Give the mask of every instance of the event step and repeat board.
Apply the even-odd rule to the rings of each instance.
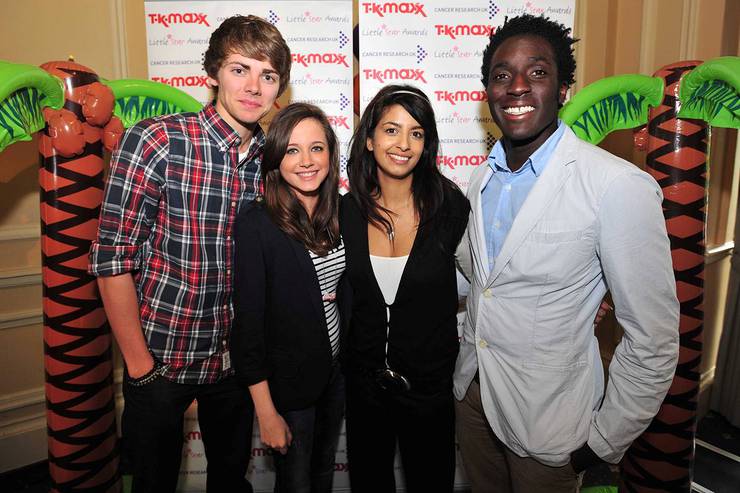
[[[341,146],[342,188],[347,189],[346,173],[347,145],[353,132],[353,53],[352,49],[353,21],[351,0],[296,1],[289,0],[195,1],[159,0],[144,3],[148,42],[149,78],[181,89],[205,104],[212,99],[202,63],[211,33],[227,18],[234,15],[256,15],[267,20],[278,28],[291,49],[292,60],[290,85],[275,104],[276,110],[292,102],[307,102],[317,105],[325,112],[333,126]],[[262,123],[264,128],[268,129],[273,110]]]
[[[205,104],[212,99],[201,63],[211,34],[224,19],[236,14],[261,16],[278,28],[291,48],[293,61],[289,87],[276,103],[276,109],[297,101],[309,102],[323,109],[333,126],[341,145],[342,191],[349,189],[346,174],[348,147],[357,118],[355,108],[363,109],[380,88],[388,84],[411,84],[423,90],[429,97],[436,114],[441,146],[438,164],[443,173],[465,190],[472,170],[486,162],[488,153],[500,134],[491,119],[480,74],[483,51],[490,35],[506,18],[522,14],[543,15],[571,27],[575,24],[575,0],[441,0],[400,2],[349,0],[220,0],[204,1],[146,0],[145,5],[149,71],[149,78],[181,89]],[[185,437],[179,492],[205,491],[206,462],[197,421],[197,406],[193,405],[186,416]],[[252,452],[248,476],[257,492],[273,491],[274,475],[270,451],[260,443],[258,428],[255,423]],[[336,457],[334,491],[350,491],[343,430]],[[467,483],[458,455],[456,487],[464,487]],[[396,471],[398,488],[404,487],[397,457]],[[268,129],[273,112],[261,123]]]
[[[487,156],[500,133],[493,123],[487,104],[486,92],[481,82],[482,55],[491,33],[508,18],[525,13],[549,17],[569,27],[573,25],[575,0],[521,1],[488,0],[454,0],[456,1],[398,2],[359,2],[359,55],[360,105],[363,109],[383,85],[403,83],[414,85],[425,91],[432,103],[435,111],[440,139],[440,152],[438,163],[443,173],[465,191],[473,169],[487,161]]]

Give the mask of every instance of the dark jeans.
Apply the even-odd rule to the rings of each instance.
[[[184,413],[195,399],[198,403],[198,419],[207,461],[207,492],[212,493],[227,492],[250,493],[254,490],[245,478],[251,451],[252,427],[254,411],[248,392],[237,385],[235,377],[230,377],[216,384],[194,385],[178,384],[161,377],[142,387],[131,386],[124,377],[123,392],[125,402],[122,420],[125,451],[130,460],[133,476],[133,493],[166,493],[175,492],[182,458]]]
[[[280,413],[291,430],[293,439],[286,455],[282,455],[277,452],[273,455],[276,472],[275,493],[331,493],[335,465],[335,455],[344,412],[345,393],[344,378],[337,363],[335,364],[329,382],[317,402],[309,408]]]
[[[413,389],[403,394],[395,394],[382,390],[370,376],[350,373],[347,377],[347,408],[346,425],[349,473],[352,493],[395,493],[394,461],[397,443],[399,448],[403,469],[406,489],[408,493],[452,492],[454,487],[455,457],[454,428],[454,401],[451,384],[440,384],[437,390],[425,389],[421,391]]]

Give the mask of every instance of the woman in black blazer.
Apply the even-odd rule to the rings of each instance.
[[[441,175],[436,164],[438,141],[434,112],[424,92],[410,86],[388,86],[381,90],[366,108],[352,142],[349,167],[351,193],[343,196],[340,207],[340,225],[346,249],[347,277],[352,289],[352,316],[343,343],[347,391],[347,445],[352,492],[395,492],[394,455],[399,444],[407,492],[453,491],[455,463],[452,375],[459,346],[456,317],[458,302],[454,252],[467,224],[469,202],[452,182]]]
[[[273,120],[266,139],[262,168],[265,186],[264,197],[240,211],[236,223],[234,293],[235,319],[231,337],[231,353],[237,377],[249,390],[254,403],[262,441],[275,450],[276,492],[331,492],[334,467],[334,457],[344,409],[344,382],[338,363],[340,320],[336,291],[344,269],[344,251],[338,228],[338,147],[336,138],[323,112],[314,106],[306,104],[292,104],[280,111]]]

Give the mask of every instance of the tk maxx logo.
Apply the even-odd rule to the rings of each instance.
[[[153,13],[147,15],[151,24],[160,24],[168,27],[172,24],[191,24],[204,25],[210,27],[207,18],[207,14],[203,13],[185,13],[157,14]]]
[[[426,18],[427,16],[424,10],[425,5],[421,3],[407,2],[402,3],[392,2],[381,3],[369,2],[363,2],[362,6],[366,14],[374,14],[383,17],[388,14],[403,14],[420,15]]]
[[[334,53],[313,53],[309,54],[293,53],[292,56],[292,61],[306,67],[310,64],[336,64],[348,67],[348,64],[346,55]]]

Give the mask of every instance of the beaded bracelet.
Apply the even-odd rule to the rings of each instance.
[[[144,375],[140,377],[135,379],[130,377],[127,379],[129,384],[135,387],[141,387],[146,385],[162,375],[166,372],[169,366],[162,363],[155,359],[153,368],[148,372]]]

